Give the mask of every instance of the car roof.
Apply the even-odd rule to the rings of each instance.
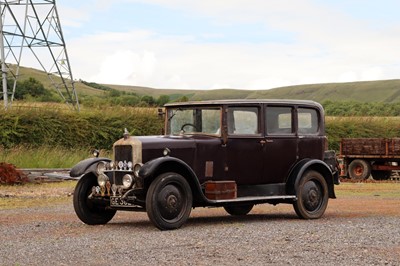
[[[322,109],[322,106],[318,103],[314,101],[308,100],[281,99],[230,99],[228,100],[217,100],[199,101],[179,102],[166,104],[165,107],[181,107],[185,106],[186,107],[190,106],[217,105],[238,105],[259,104],[282,104],[297,105],[301,105],[314,106]]]

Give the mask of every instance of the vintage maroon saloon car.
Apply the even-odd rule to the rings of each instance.
[[[71,169],[70,176],[81,177],[75,189],[73,201],[76,214],[86,224],[104,224],[110,221],[118,210],[135,211],[146,211],[150,220],[161,230],[175,229],[180,227],[187,221],[192,208],[209,206],[222,207],[231,215],[245,215],[250,212],[255,204],[268,203],[272,204],[287,203],[292,204],[298,216],[305,219],[316,219],[323,215],[328,203],[328,198],[335,198],[334,184],[338,184],[338,178],[334,151],[326,151],[327,141],[324,130],[324,112],[320,104],[310,101],[288,100],[225,100],[166,104],[163,114],[165,118],[165,134],[158,136],[130,136],[126,129],[122,138],[113,144],[113,159],[101,158],[94,158],[83,160]]]

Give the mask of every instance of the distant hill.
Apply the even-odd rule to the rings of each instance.
[[[39,81],[44,85],[46,89],[53,89],[51,82],[47,74],[43,71],[32,68],[22,67],[20,67],[20,73],[19,80],[24,80],[29,78],[32,77]],[[97,90],[85,85],[84,84],[80,82],[76,82],[75,84],[78,95],[81,93],[88,95],[100,95],[104,93],[100,90]]]
[[[378,102],[382,102],[391,103],[400,102],[400,79],[392,80],[366,81],[360,82],[338,83],[314,84],[283,87],[266,90],[223,89],[211,90],[191,90],[169,89],[158,89],[145,87],[101,84],[117,90],[135,93],[140,96],[147,95],[157,98],[161,95],[168,95],[172,101],[185,96],[190,100],[234,99],[255,99],[266,98],[289,99],[305,99],[323,102],[328,100],[333,101]],[[51,84],[46,74],[42,71],[30,68],[21,68],[21,79],[32,77],[38,80],[44,84],[46,88],[51,88]],[[78,81],[76,81],[76,87],[78,95],[103,95],[104,91],[92,88]]]
[[[267,90],[247,90],[229,89],[207,90],[188,90],[166,89],[156,89],[130,86],[110,85],[106,85],[116,89],[134,92],[140,95],[150,95],[156,98],[161,95],[171,95],[171,99],[178,98],[182,96],[186,96],[191,100],[231,99],[235,98],[240,99],[274,98],[281,99],[306,99],[321,102],[328,100],[335,101],[377,102],[400,102],[400,78],[393,80],[366,81],[360,82],[334,83],[302,85],[283,87]]]
[[[338,83],[317,84],[283,87],[270,90],[256,91],[249,95],[249,98],[281,98],[304,99],[314,100],[320,102],[328,100],[333,101],[344,101],[367,102],[385,102],[389,103],[400,102],[400,79],[393,80],[366,81],[360,82]]]

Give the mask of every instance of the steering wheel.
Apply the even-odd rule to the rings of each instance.
[[[181,130],[184,134],[185,130],[183,129],[187,126],[191,126],[192,127],[197,131],[197,129],[195,125],[191,123],[186,123],[182,125]]]

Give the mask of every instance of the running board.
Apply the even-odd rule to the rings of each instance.
[[[227,203],[246,202],[260,201],[279,200],[289,200],[291,199],[295,201],[298,198],[294,195],[286,195],[284,196],[252,196],[240,197],[232,199],[211,200],[208,199],[208,202],[211,203],[217,204],[222,203]]]

